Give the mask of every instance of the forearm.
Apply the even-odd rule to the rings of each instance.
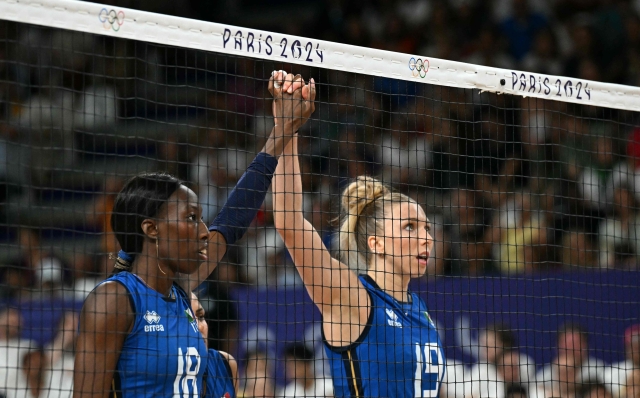
[[[274,215],[276,226],[281,232],[285,232],[287,227],[291,230],[300,226],[302,216],[303,198],[297,147],[297,135],[289,143],[285,148],[279,160],[278,166],[276,170],[273,185],[273,196]]]
[[[283,152],[287,145],[291,140],[293,135],[297,130],[298,127],[291,121],[284,122],[280,122],[273,127],[270,134],[261,151],[275,157],[280,156]]]
[[[269,154],[263,153],[259,153],[240,179],[220,212],[209,227],[209,231],[216,231],[223,235],[227,245],[233,244],[242,237],[263,203],[277,164],[277,159]]]

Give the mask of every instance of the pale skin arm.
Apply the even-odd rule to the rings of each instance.
[[[297,269],[311,298],[319,309],[323,317],[323,329],[328,342],[334,346],[345,346],[355,341],[360,335],[366,323],[370,310],[369,296],[359,280],[357,275],[344,264],[332,257],[322,241],[321,237],[309,221],[304,218],[302,210],[302,189],[297,148],[297,137],[294,137],[285,149],[277,167],[273,181],[273,196],[275,225],[290,253]]]
[[[237,392],[238,390],[239,381],[238,376],[238,366],[237,362],[233,356],[223,351],[219,351],[219,352],[226,360],[229,365],[232,374],[231,374],[235,391]]]
[[[274,115],[274,126],[261,151],[275,157],[280,155],[285,147],[290,141],[294,133],[307,121],[314,109],[315,85],[305,86],[300,75],[287,74],[283,71],[274,72],[269,81],[268,89],[274,98],[272,108]],[[192,291],[210,276],[227,251],[227,244],[222,234],[214,231],[210,233],[208,245],[208,261],[201,264],[197,272],[191,275],[179,275],[177,279],[179,284],[188,292]]]

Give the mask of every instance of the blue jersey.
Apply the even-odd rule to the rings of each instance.
[[[216,350],[209,348],[207,362],[207,370],[205,376],[205,382],[206,388],[204,397],[208,398],[235,398],[236,394],[235,389],[232,372],[228,361]]]
[[[190,307],[190,298],[182,288],[174,284],[169,298],[150,288],[137,275],[127,272],[120,272],[104,281],[114,281],[125,286],[129,293],[131,305],[135,315],[132,329],[125,339],[117,365],[112,385],[113,396],[126,398],[133,397],[172,397],[176,398],[197,397],[202,393],[202,381],[206,365],[206,348],[195,318]]]
[[[325,342],[326,350],[333,380],[335,397],[438,397],[445,370],[444,352],[437,331],[430,318],[425,303],[415,294],[410,294],[407,302],[400,302],[380,289],[376,283],[368,276],[360,276],[360,280],[369,294],[371,302],[371,309],[367,324],[358,340],[346,347],[331,347]]]

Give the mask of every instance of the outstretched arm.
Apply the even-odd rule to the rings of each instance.
[[[326,336],[329,342],[335,345],[344,345],[355,341],[360,334],[369,314],[369,298],[357,275],[344,264],[332,257],[314,227],[304,218],[302,208],[302,190],[297,148],[297,137],[294,137],[284,150],[275,173],[273,184],[274,218],[276,227],[289,251],[300,275],[311,298],[322,313]]]
[[[306,121],[314,110],[315,87],[312,94],[309,87],[304,88],[304,83],[300,75],[294,76],[283,71],[274,71],[269,81],[269,90],[274,97],[273,105],[275,124],[265,145],[240,179],[231,193],[223,208],[209,227],[210,233],[208,249],[209,260],[201,265],[195,274],[188,276],[181,276],[180,283],[186,291],[192,291],[212,273],[226,252],[227,245],[232,244],[241,238],[252,221],[263,202],[277,164],[277,158],[293,135]]]

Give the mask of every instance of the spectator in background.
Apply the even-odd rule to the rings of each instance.
[[[478,362],[470,369],[469,374],[472,396],[498,398],[504,398],[506,383],[527,383],[535,371],[535,363],[533,359],[524,354],[520,354],[516,349],[516,340],[515,333],[505,324],[495,323],[489,325],[481,331],[478,340]]]
[[[626,398],[640,398],[640,369],[634,369],[627,373],[627,377],[625,381],[625,386],[622,392],[621,396],[623,396]]]
[[[611,208],[611,203],[614,198],[614,189],[627,182],[629,176],[625,162],[617,162],[613,139],[609,136],[604,135],[594,138],[590,149],[588,150],[591,155],[589,164],[584,167],[578,176],[578,185],[579,191],[585,203],[584,206],[590,209],[595,214],[602,214]]]
[[[279,235],[273,226],[266,226],[262,225],[258,228],[249,228],[244,239],[240,242],[242,246],[240,251],[241,255],[240,264],[243,264],[249,282],[255,285],[266,287],[267,286],[277,286],[294,285],[300,281],[294,269],[285,267],[283,254],[284,244]]]
[[[640,250],[640,219],[637,213],[637,207],[633,194],[625,187],[620,187],[614,190],[613,199],[613,208],[612,215],[600,223],[598,239],[599,243],[600,259],[600,268],[607,268],[636,269],[638,248]]]
[[[22,318],[18,309],[8,307],[0,310],[0,395],[4,394],[7,397],[16,392],[19,385],[18,382],[23,359],[28,352],[33,348],[34,344],[31,340],[24,339],[20,337],[22,325]]]
[[[303,343],[299,342],[288,345],[284,350],[285,370],[288,383],[284,389],[279,395],[283,397],[333,397],[333,389],[331,379],[323,378],[317,378],[314,369],[314,355],[312,350]]]
[[[626,328],[624,336],[624,345],[625,359],[606,368],[603,381],[607,387],[616,397],[621,396],[625,386],[627,378],[631,376],[634,370],[640,370],[640,324],[636,324]]]
[[[590,14],[579,14],[574,17],[570,25],[570,33],[573,46],[573,50],[570,56],[564,63],[563,75],[577,78],[580,74],[580,68],[584,61],[593,61],[597,47],[594,40],[593,29],[593,22]]]
[[[518,384],[515,384],[508,386],[505,392],[505,398],[531,398],[531,396],[527,394],[527,389],[523,386]]]
[[[96,196],[87,209],[86,221],[88,226],[101,234],[101,240],[99,250],[102,253],[117,253],[120,247],[111,227],[111,215],[116,196],[122,188],[123,184],[122,179],[116,176],[107,176],[104,181],[101,193]]]
[[[546,233],[538,218],[534,217],[533,206],[530,192],[524,191],[515,194],[506,204],[499,217],[499,222],[501,233],[498,258],[500,269],[504,274],[532,273],[537,270],[538,265],[542,257],[539,250],[546,242]]]
[[[219,264],[214,272],[200,288],[200,302],[205,312],[205,316],[208,326],[208,347],[234,355],[237,353],[238,333],[238,313],[237,302],[234,301],[230,292],[234,285],[241,283],[245,283],[240,272],[235,264],[228,262],[223,262]]]
[[[529,6],[529,0],[512,0],[513,15],[502,22],[501,27],[503,33],[508,41],[508,46],[510,54],[519,63],[530,50],[533,44],[537,33],[547,26],[547,20],[542,14],[532,11]]]
[[[17,301],[22,297],[27,297],[29,293],[28,292],[33,275],[27,268],[20,265],[15,265],[10,263],[0,267],[0,303],[9,303]]]
[[[434,238],[434,244],[428,260],[426,273],[427,277],[432,276],[441,276],[451,272],[450,266],[451,256],[451,240],[450,236],[444,229],[441,221],[434,217],[432,220],[432,235]]]
[[[73,314],[67,314],[61,324],[53,343],[45,347],[35,346],[22,358],[21,371],[17,379],[17,388],[7,398],[71,398],[73,390],[74,357],[73,353],[78,321],[78,317]]]
[[[552,363],[546,365],[537,373],[536,378],[541,387],[548,391],[562,391],[574,393],[576,389],[576,383],[591,381],[604,381],[605,363],[589,355],[588,335],[585,329],[577,323],[567,322],[558,328],[557,339],[557,353]],[[552,381],[560,381],[555,383]]]
[[[579,229],[573,229],[563,233],[560,245],[560,265],[563,270],[573,270],[575,266],[582,270],[589,269],[593,269],[598,267],[598,255],[592,237],[586,231]]]
[[[15,299],[21,302],[56,299],[68,299],[73,296],[68,288],[70,280],[69,272],[62,257],[57,255],[51,250],[45,248],[38,233],[33,229],[21,228],[18,234],[18,243],[20,247],[20,253],[21,257],[19,269],[26,280],[18,282],[27,289],[22,290],[23,294]]]
[[[16,305],[20,311],[23,319],[22,337],[33,340],[39,347],[46,347],[54,341],[59,327],[69,312],[76,312],[81,304],[66,282],[67,278],[65,274],[66,268],[62,259],[44,248],[38,235],[32,230],[22,229],[19,237],[26,270],[32,275],[33,281],[27,294],[17,298]]]
[[[257,348],[246,353],[244,363],[244,371],[242,385],[240,389],[241,393],[238,396],[249,398],[253,397],[258,398],[270,398],[275,397],[276,388],[275,383],[275,379],[273,367],[271,363],[273,356],[268,353],[268,351]]]
[[[592,383],[587,383],[580,386],[577,396],[579,398],[613,398],[612,394],[605,386],[605,385],[598,382]]]
[[[626,59],[625,84],[636,86],[640,85],[640,18],[635,12],[630,12],[625,17],[624,23],[626,34],[626,45],[624,49],[626,52]]]
[[[563,67],[559,53],[556,39],[553,31],[550,27],[546,27],[538,32],[535,37],[532,50],[528,52],[522,61],[522,69],[528,71],[545,74],[554,75],[560,75]]]
[[[454,359],[447,359],[447,369],[442,384],[440,395],[441,397],[452,398],[462,398],[471,396],[471,389],[472,385],[469,380],[468,367],[463,363]]]
[[[382,179],[386,181],[394,181],[395,184],[401,186],[407,184],[425,183],[427,169],[432,165],[432,148],[424,133],[412,129],[409,131],[407,126],[406,118],[397,118],[392,125],[389,132],[383,132],[379,147],[378,159],[382,167]]]
[[[47,355],[41,348],[34,348],[23,357],[21,365],[21,371],[20,384],[15,391],[15,398],[39,398],[42,396],[49,396],[49,392],[45,386]]]
[[[458,189],[453,191],[450,197],[450,205],[444,209],[449,213],[447,222],[451,243],[452,273],[476,275],[491,271],[490,264],[485,264],[486,260],[490,258],[491,239],[487,236],[490,232],[489,212],[479,204],[477,191]]]
[[[531,357],[516,350],[504,350],[496,359],[496,367],[498,379],[498,387],[497,389],[499,397],[508,397],[510,389],[514,386],[518,386],[524,388],[527,397],[543,397],[543,391],[537,388],[535,381],[535,364]]]
[[[575,363],[574,357],[565,355],[560,355],[553,360],[552,364],[548,365],[549,373],[549,378],[541,379],[543,384],[546,398],[562,397],[563,398],[578,398],[577,392],[580,381],[579,374],[579,368]]]
[[[515,63],[512,57],[503,51],[502,41],[500,35],[496,33],[496,28],[491,25],[485,25],[480,31],[475,40],[474,51],[463,60],[465,62],[487,66],[509,69],[515,68]]]

